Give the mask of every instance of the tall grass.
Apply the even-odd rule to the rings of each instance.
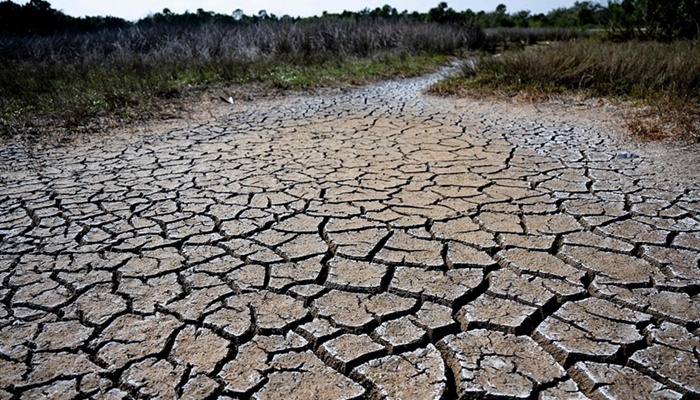
[[[480,30],[466,26],[403,21],[394,22],[379,20],[355,22],[319,20],[297,23],[286,22],[234,25],[213,23],[189,26],[177,25],[136,26],[119,30],[105,30],[92,33],[58,35],[49,37],[7,37],[0,39],[0,58],[4,60],[41,61],[99,61],[137,57],[157,61],[197,62],[216,60],[234,60],[238,62],[247,62],[268,59],[310,63],[323,59],[342,57],[368,56],[382,50],[401,50],[413,53],[452,53],[461,49],[470,47],[479,40]]]
[[[467,49],[475,47],[483,37],[480,30],[463,26],[405,22],[371,21],[354,23],[339,21],[311,21],[303,23],[264,23],[252,25],[228,25],[212,23],[199,26],[171,26],[135,27],[89,33],[30,38],[12,37],[0,38],[0,134],[53,129],[58,124],[67,129],[83,128],[103,118],[134,120],[157,112],[161,100],[180,97],[190,86],[221,85],[256,82],[283,87],[304,87],[342,82],[358,82],[379,77],[421,73],[436,66],[440,55],[456,55]]]
[[[522,49],[527,46],[533,45],[544,42],[560,42],[592,37],[597,33],[589,30],[581,30],[565,28],[533,27],[524,28],[522,27],[516,27],[512,28],[490,28],[484,29],[485,41],[484,50],[496,51],[499,50]]]
[[[522,90],[529,90],[560,93],[567,91],[580,91],[593,96],[602,96],[634,101],[643,106],[628,123],[630,129],[635,133],[652,138],[673,135],[700,140],[700,44],[696,41],[681,41],[667,44],[652,42],[603,43],[592,41],[578,41],[531,47],[521,51],[505,53],[497,57],[485,56],[463,63],[461,76],[451,81],[444,82],[433,89],[440,91],[452,91],[461,86],[474,88],[481,87],[509,93]]]

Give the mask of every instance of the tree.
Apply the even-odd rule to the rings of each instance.
[[[500,4],[496,7],[495,14],[495,26],[502,27],[511,27],[515,26],[515,24],[507,13],[507,8],[505,4]]]
[[[430,21],[441,23],[463,23],[465,22],[460,13],[449,7],[446,2],[440,2],[438,6],[429,10],[427,18]]]
[[[437,7],[433,8],[430,9],[428,13],[428,19],[431,21],[437,22],[441,22],[443,19],[448,6],[446,2],[440,2]]]
[[[513,23],[518,27],[529,27],[530,11],[524,10],[525,11],[520,11],[513,15],[512,20]]]
[[[700,37],[700,0],[638,0],[636,3],[637,11],[643,19],[652,38],[669,41],[678,38],[689,39],[695,39]]]
[[[696,39],[700,37],[700,0],[624,0],[620,2],[614,1],[609,3],[607,9],[609,29],[613,36],[625,39],[636,37],[647,39],[667,41],[678,39]]]

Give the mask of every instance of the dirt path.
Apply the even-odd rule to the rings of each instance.
[[[222,120],[181,129],[92,140],[88,143],[33,151],[7,145],[0,153],[0,398],[253,398],[258,399],[461,398],[695,398],[700,396],[700,219],[697,151],[658,145],[637,145],[610,132],[616,124],[596,109],[500,105],[424,97],[418,93],[431,77],[382,84],[343,94],[264,101],[238,105]],[[617,158],[618,151],[632,151],[637,157]]]

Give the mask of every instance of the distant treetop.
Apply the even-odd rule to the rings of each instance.
[[[280,17],[262,10],[253,15],[245,15],[241,9],[233,10],[231,14],[221,14],[200,9],[193,13],[175,14],[168,8],[134,22],[111,16],[72,17],[52,8],[49,2],[42,0],[32,0],[22,6],[8,0],[2,0],[0,4],[0,35],[49,35],[61,32],[81,32],[105,29],[115,29],[136,25],[156,25],[160,24],[195,25],[208,23],[241,24],[274,23],[302,23],[308,20],[329,19],[353,22],[377,19],[395,21],[418,21],[476,26],[484,28],[515,27],[555,27],[581,29],[606,29],[615,37],[622,39],[634,38],[668,40],[680,38],[695,39],[700,36],[700,0],[609,0],[607,7],[595,1],[576,1],[572,7],[555,9],[547,13],[532,14],[526,10],[509,13],[505,4],[500,4],[491,12],[466,10],[458,11],[441,2],[426,13],[399,11],[388,4],[374,9],[365,8],[359,11],[347,11],[337,14],[324,12],[321,16],[302,18],[285,15]]]

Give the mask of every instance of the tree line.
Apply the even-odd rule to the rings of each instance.
[[[285,15],[278,16],[261,9],[257,14],[247,15],[239,9],[227,15],[199,9],[193,12],[178,14],[166,9],[133,22],[109,16],[73,17],[53,8],[49,2],[42,0],[32,0],[23,6],[8,0],[0,1],[0,35],[49,35],[61,32],[81,32],[137,26],[148,26],[161,24],[180,25],[195,25],[208,23],[243,24],[273,23],[277,22],[300,23],[311,20],[325,19],[353,22],[377,19],[396,21],[406,20],[468,25],[484,28],[535,27],[548,27],[582,29],[604,29],[615,39],[630,39],[634,38],[659,40],[696,39],[700,36],[700,0],[609,0],[607,6],[594,1],[576,1],[573,6],[553,9],[547,13],[534,14],[525,10],[510,13],[504,4],[498,5],[495,10],[474,12],[470,8],[459,12],[443,1],[426,13],[401,11],[389,5],[372,9],[366,8],[360,11],[345,11],[341,13],[324,13],[320,16],[302,18]]]

